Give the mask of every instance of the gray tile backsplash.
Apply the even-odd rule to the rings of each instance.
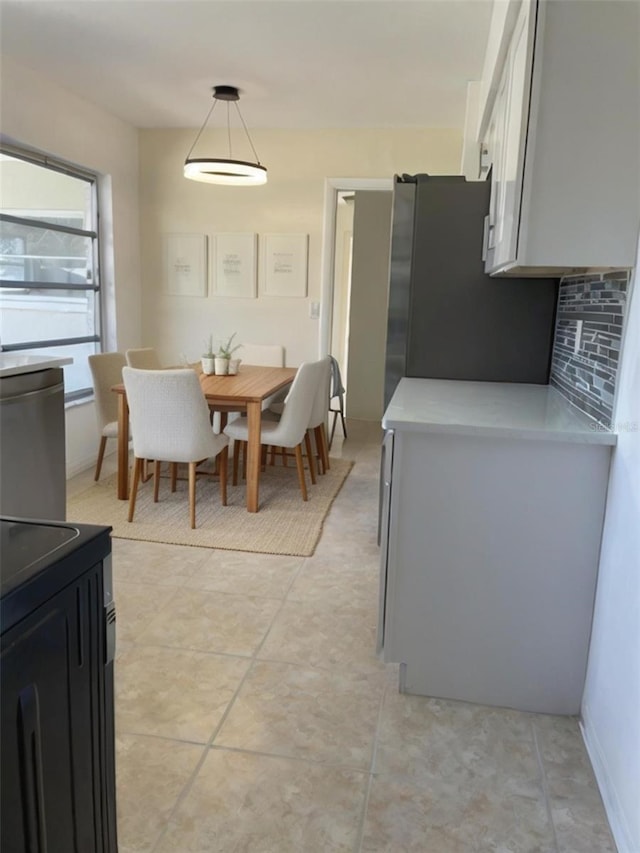
[[[611,424],[627,294],[630,277],[628,269],[609,273],[567,276],[560,281],[555,334],[549,383],[581,411],[603,424]]]

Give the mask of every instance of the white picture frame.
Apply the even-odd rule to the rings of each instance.
[[[207,297],[207,237],[203,234],[174,234],[165,234],[165,246],[164,251],[165,265],[165,281],[167,294],[175,296]]]
[[[257,233],[216,233],[211,238],[210,266],[211,290],[213,296],[241,298],[255,298],[257,294]]]
[[[308,234],[264,234],[261,238],[261,293],[266,296],[304,298],[307,294],[308,254]]]

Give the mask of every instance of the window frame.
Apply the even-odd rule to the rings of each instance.
[[[1,349],[5,352],[22,352],[42,348],[91,343],[96,345],[96,352],[102,352],[104,339],[101,273],[100,209],[99,200],[99,176],[95,173],[51,157],[8,144],[0,141],[0,153],[86,182],[90,185],[91,220],[94,227],[90,229],[67,226],[34,217],[27,217],[0,211],[0,221],[86,238],[91,241],[92,271],[92,281],[88,283],[0,279],[0,290],[36,290],[45,293],[52,290],[61,291],[93,292],[94,335],[28,341],[12,344],[3,342]],[[89,399],[93,396],[93,386],[89,386],[65,393],[65,403]]]

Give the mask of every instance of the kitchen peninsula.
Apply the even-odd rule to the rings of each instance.
[[[378,640],[385,661],[401,662],[400,690],[405,692],[555,714],[578,713],[585,675],[611,451],[616,435],[578,412],[551,386],[402,378],[384,416],[383,491],[381,506],[381,538],[382,554]]]

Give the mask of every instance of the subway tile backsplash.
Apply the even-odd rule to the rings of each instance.
[[[560,285],[551,370],[549,382],[567,399],[584,413],[608,427],[611,423],[627,293],[630,277],[628,269],[609,273],[568,276],[561,280]]]

